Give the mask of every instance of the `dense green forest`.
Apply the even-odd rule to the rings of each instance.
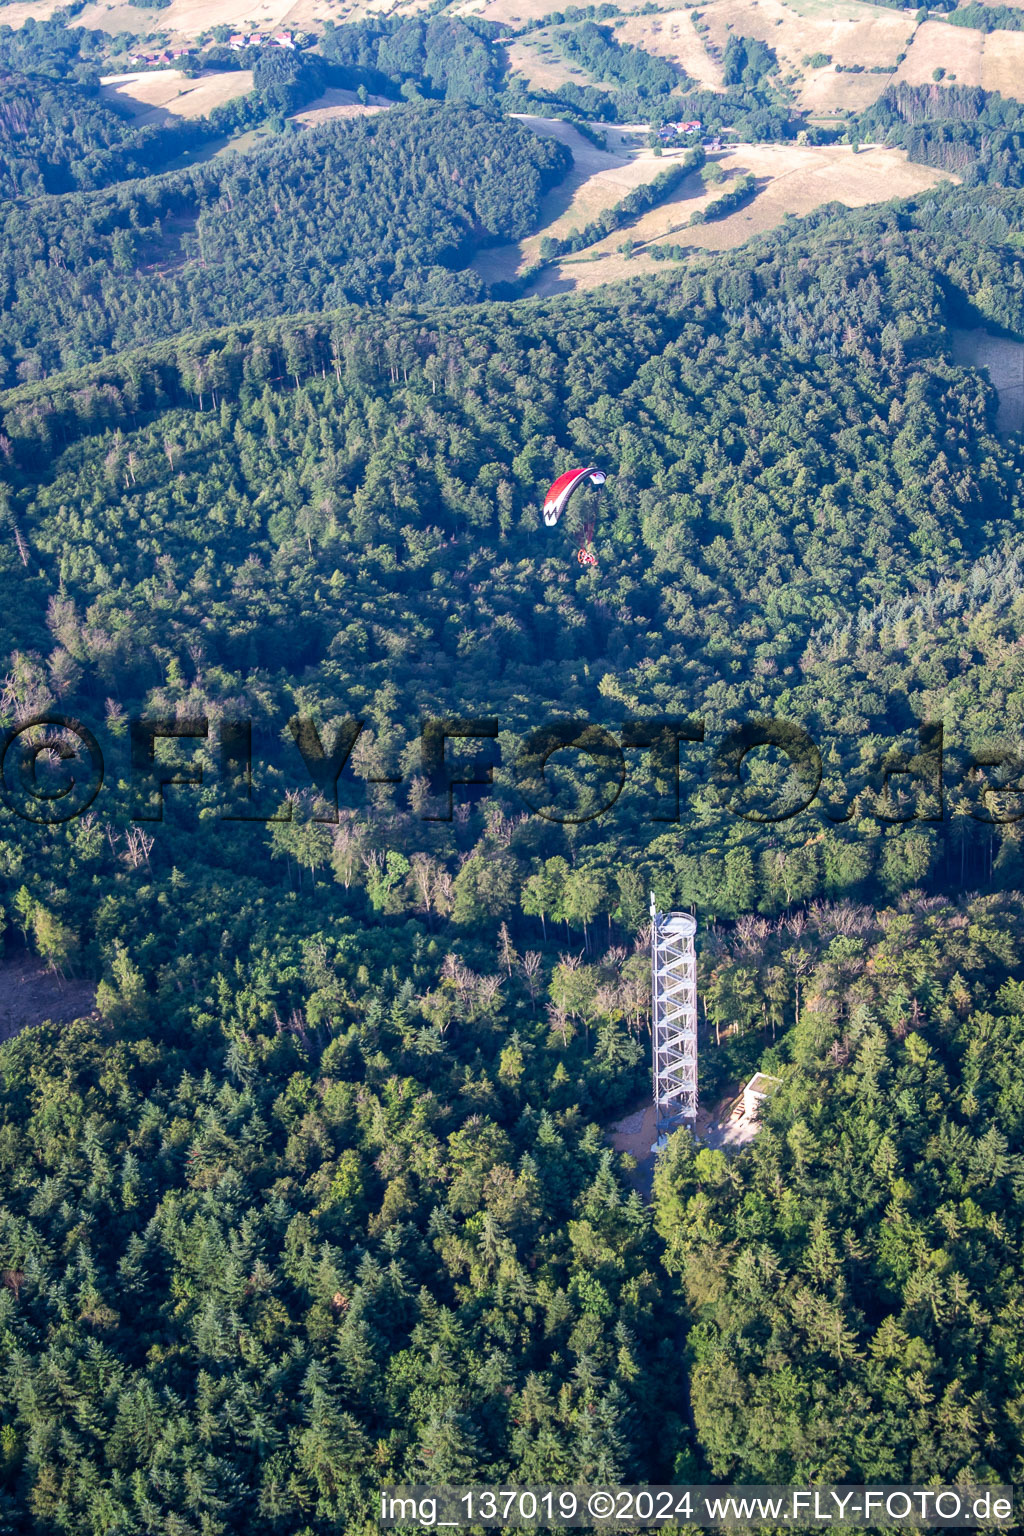
[[[922,899],[883,912],[857,906],[819,907],[784,924],[741,922],[732,941],[715,948],[709,1003],[734,1019],[736,990],[757,991],[781,1024],[772,975],[803,971],[805,999],[775,1063],[786,1074],[770,1123],[741,1163],[677,1137],[656,1172],[656,1224],[693,1322],[688,1344],[694,1425],[712,1472],[721,1479],[782,1484],[805,1476],[935,1480],[967,1475],[997,1482],[1020,1479],[1024,1366],[1021,1350],[1021,1141],[1024,1098],[1018,1062],[1024,1035],[1020,902],[1013,898]]]
[[[26,1034],[3,1049],[4,1520],[45,1530],[369,1531],[379,1481],[568,1478],[941,1479],[1018,1476],[1020,1239],[1017,1212],[1020,855],[1016,823],[987,821],[972,766],[1019,732],[1020,448],[994,435],[992,389],[952,360],[948,325],[968,317],[1024,329],[1015,194],[978,190],[855,215],[834,210],[666,280],[574,300],[371,317],[356,308],[186,338],[12,392],[3,400],[5,712],[11,721],[55,707],[88,722],[103,745],[108,777],[88,815],[45,828],[4,809],[1,900],[10,938],[61,970],[102,977],[95,1020]],[[643,1091],[648,980],[643,931],[648,893],[700,911],[708,1096],[760,1063],[785,1078],[754,1151],[736,1162],[674,1142],[648,1211],[597,1128]],[[705,724],[680,750],[680,815],[648,752],[630,752],[626,788],[607,814],[579,821],[608,797],[596,770],[558,768],[548,816],[527,814],[514,771],[522,738],[549,718],[585,719],[635,739],[625,722],[667,716]],[[794,817],[792,775],[758,752],[743,788],[721,770],[727,729],[766,716],[809,729],[824,759],[818,801]],[[452,819],[424,764],[420,722],[428,715],[494,718],[498,741],[452,743],[464,770],[490,751],[494,786],[455,794]],[[168,789],[162,821],[132,821],[128,719],[141,714],[188,733],[160,747],[192,783]],[[326,747],[347,718],[363,721],[330,818],[287,728],[289,716],[312,718]],[[921,785],[915,822],[883,771],[912,768],[922,721],[946,725],[947,817]],[[608,487],[555,531],[539,527],[538,503],[552,471],[580,459],[608,466]],[[232,718],[252,719],[254,799],[231,799],[217,744]],[[572,524],[595,515],[598,571],[575,565]]]
[[[449,101],[491,105],[504,85],[507,66],[503,51],[492,44],[501,31],[499,26],[470,17],[464,18],[437,15],[428,19],[375,17],[347,24],[326,23],[320,50],[332,69],[332,77],[342,86],[392,94],[401,87],[416,95],[432,96]]]
[[[149,339],[172,336],[184,328],[356,299],[376,303],[400,293],[408,303],[479,297],[484,287],[474,273],[458,271],[487,240],[519,238],[534,226],[540,197],[571,163],[566,147],[480,109],[424,106],[399,108],[382,118],[332,122],[246,157],[227,158],[99,193],[38,200],[0,207],[0,248],[3,252],[5,333],[0,349],[7,381],[34,377]]]
[[[1021,152],[1024,142],[1024,110],[1019,102],[974,87],[929,85],[913,87],[902,82],[891,86],[858,118],[857,135],[904,147],[911,159],[951,171],[967,181],[1018,187],[1022,185]]]
[[[996,429],[996,393],[954,346],[955,326],[1024,336],[1017,107],[982,93],[893,86],[859,123],[966,177],[912,201],[853,212],[832,204],[728,254],[696,253],[670,273],[576,296],[488,301],[469,261],[486,242],[522,238],[571,157],[506,116],[516,102],[493,23],[433,15],[328,28],[320,56],[267,55],[246,113],[284,113],[330,80],[407,99],[380,116],[284,135],[268,148],[150,177],[157,143],[127,129],[94,95],[103,37],[54,23],[0,32],[5,88],[0,453],[0,988],[12,961],[97,983],[92,1013],[0,1043],[0,1531],[58,1536],[369,1536],[380,1485],[394,1482],[1022,1480],[1022,1073],[1024,447]],[[604,1132],[648,1091],[650,893],[699,914],[702,1101],[710,1107],[758,1068],[782,1079],[754,1145],[734,1156],[673,1137],[645,1200]],[[799,127],[766,45],[731,39],[725,93],[678,93],[641,52],[617,47],[606,6],[551,15],[609,91],[575,87],[589,114],[601,95],[782,138]],[[553,476],[577,462],[605,469],[550,530],[538,510]],[[623,228],[704,160],[699,147],[600,218]],[[531,737],[554,721],[568,744],[527,772]],[[83,728],[103,755],[103,784],[88,779]],[[578,564],[576,543],[592,522],[596,567]]]
[[[170,127],[144,126],[137,129],[85,88],[59,84],[43,76],[0,75],[0,134],[6,151],[0,166],[0,201],[80,190],[93,190],[164,169],[173,159],[208,142],[213,135],[209,124],[184,120]]]
[[[66,9],[45,21],[30,17],[18,28],[0,22],[0,71],[44,77],[61,82],[74,82],[95,86],[101,73],[99,66],[115,45],[105,32],[69,24],[70,18]]]
[[[457,329],[427,317],[361,318],[358,311],[175,345],[11,395],[2,425],[12,473],[7,562],[22,565],[13,529],[74,607],[76,692],[128,702],[153,686],[172,713],[186,699],[208,714],[217,696],[194,695],[187,647],[202,646],[204,679],[238,698],[249,668],[268,672],[257,693],[271,743],[303,696],[336,721],[370,705],[381,687],[391,702],[354,758],[408,774],[417,757],[420,712],[456,710],[433,656],[458,667],[458,707],[516,732],[560,707],[602,721],[642,713],[703,714],[709,736],[737,716],[774,714],[779,697],[820,742],[828,816],[810,848],[804,818],[777,825],[774,853],[759,864],[759,834],[701,785],[712,756],[710,742],[681,754],[681,783],[692,802],[686,846],[651,822],[642,777],[610,815],[571,833],[577,862],[589,845],[611,876],[614,839],[655,848],[667,896],[727,914],[790,905],[782,871],[792,859],[799,893],[899,890],[906,849],[940,873],[950,854],[945,831],[842,822],[839,807],[869,804],[874,760],[895,727],[910,732],[932,697],[905,638],[924,624],[935,667],[947,607],[989,616],[1005,602],[988,562],[1018,539],[1017,450],[994,437],[991,395],[976,375],[952,365],[943,319],[958,288],[961,319],[984,308],[994,322],[1020,326],[1020,256],[1004,214],[1009,192],[964,199],[923,197],[915,213],[827,215],[728,262],[710,260],[624,309],[619,298],[468,312]],[[601,573],[571,577],[572,538],[539,530],[536,510],[546,475],[573,458],[615,463],[596,527]],[[148,636],[160,588],[144,577],[160,557],[176,562],[169,606],[179,649],[170,686],[156,636],[121,649],[137,621]],[[715,890],[699,851],[726,838],[739,884]],[[961,674],[982,689],[997,689],[996,637]],[[965,750],[983,749],[985,707],[951,717]],[[19,687],[49,699],[43,634]],[[1013,866],[1013,831],[978,827],[978,860],[994,834]],[[560,855],[562,835],[530,822],[521,835]],[[651,655],[687,679],[666,690],[647,672]],[[504,768],[491,802],[518,803]],[[286,624],[282,582],[303,606]],[[836,680],[846,679],[847,704],[835,718]],[[749,637],[749,659],[733,659],[736,634]],[[366,583],[351,587],[344,572],[355,560]],[[859,682],[868,645],[873,681]],[[382,634],[373,610],[390,604]]]
[[[687,78],[671,63],[632,46],[620,44],[609,27],[600,25],[593,21],[586,21],[557,34],[560,47],[568,60],[583,67],[595,80],[610,82],[625,89],[642,112],[646,106],[648,113],[659,97],[664,97],[687,83]]]
[[[1018,31],[1024,27],[1024,22],[1019,11],[1007,6],[992,6],[984,4],[969,4],[958,7],[950,12],[947,19],[951,25],[973,28],[985,32],[1004,30]]]

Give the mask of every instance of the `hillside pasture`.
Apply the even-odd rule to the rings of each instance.
[[[857,0],[838,0],[833,4],[818,4],[813,0],[715,0],[700,9],[709,30],[707,40],[721,57],[732,34],[757,38],[776,50],[782,76],[798,76],[792,88],[799,107],[818,114],[861,110],[881,93],[891,76],[868,73],[873,67],[894,66],[915,31],[915,20],[911,13],[861,3]],[[818,54],[830,55],[830,64],[813,69],[803,61]],[[845,69],[860,65],[862,73],[848,74]],[[835,64],[845,65],[844,71],[836,72]]]
[[[972,28],[951,26],[944,21],[927,21],[918,28],[907,56],[896,77],[911,84],[931,84],[937,67],[946,71],[945,84],[976,86],[1019,100],[1024,100],[1024,33],[1003,31],[986,34]]]
[[[715,0],[701,10],[709,29],[709,41],[723,51],[731,33],[759,38],[775,49],[784,73],[791,69],[804,70],[803,57],[820,52],[831,54],[833,64],[872,66],[894,64],[915,30],[915,20],[911,13],[859,3],[854,0],[819,9],[793,5],[784,0]]]
[[[312,30],[325,19],[331,19],[338,23],[346,21],[355,21],[367,16],[380,15],[409,15],[424,11],[429,7],[431,0],[296,0],[286,15],[286,24],[301,29]]]
[[[545,31],[531,34],[508,45],[506,51],[512,73],[520,77],[530,89],[538,91],[556,91],[567,83],[574,83],[580,86],[596,84],[585,70],[569,63]]]
[[[87,6],[77,18],[80,24],[113,33],[160,31],[183,41],[192,39],[218,25],[226,25],[233,29],[250,24],[253,30],[276,30],[282,25],[289,6],[289,0],[223,0],[172,0],[170,5],[160,10],[142,10],[128,4],[111,4],[101,1]]]
[[[387,109],[392,104],[382,97],[371,95],[365,104],[359,102],[355,92],[339,88],[330,88],[305,108],[292,115],[295,121],[306,126],[314,126],[334,119],[370,115]]]
[[[947,80],[1024,100],[1024,33],[978,31],[931,19],[918,26],[913,12],[849,0],[709,0],[699,8],[708,30],[706,38],[697,33],[692,12],[676,4],[652,14],[608,19],[618,39],[675,62],[701,89],[722,89],[721,58],[731,34],[761,39],[776,51],[782,76],[789,79],[797,106],[818,119],[859,112],[871,104],[893,79],[929,84],[938,68]],[[79,26],[187,42],[221,24],[235,30],[315,30],[328,18],[341,23],[373,14],[413,14],[426,8],[431,0],[173,0],[162,10],[141,9],[122,0],[91,0],[74,18]],[[562,56],[550,28],[518,36],[507,48],[513,73],[539,92],[557,90],[568,83],[601,84]],[[479,16],[514,29],[550,14],[555,0],[455,0],[450,13]],[[149,101],[146,107],[191,116],[237,93],[208,76],[198,97],[179,90],[170,101]],[[19,27],[30,17],[41,21],[57,10],[58,0],[15,0],[0,7],[0,22]],[[806,61],[817,55],[827,55],[830,63],[813,67]],[[906,52],[896,74],[870,72],[893,68]]]
[[[800,107],[814,118],[833,117],[848,113],[857,114],[873,104],[896,76],[892,74],[837,72],[833,64],[820,68],[804,68],[798,85],[794,88]]]
[[[261,0],[173,0],[163,9],[147,9],[113,0],[93,0],[75,15],[73,24],[114,34],[125,32],[140,36],[165,35],[178,42],[188,42],[220,25],[236,30],[271,32],[279,30],[313,30],[329,19],[338,22],[356,20],[369,14],[408,14],[425,9],[431,0]],[[62,0],[15,0],[11,5],[0,4],[0,24],[20,26],[30,17],[43,21],[59,8]]]
[[[697,250],[718,251],[732,248],[782,223],[787,215],[803,215],[830,201],[856,207],[911,195],[952,177],[908,161],[903,150],[888,148],[865,149],[855,155],[849,146],[807,146],[761,144],[737,146],[716,159],[732,177],[751,172],[759,181],[756,198],[723,219],[690,228],[691,213],[706,206],[722,189],[705,192],[698,176],[689,177],[671,199],[643,215],[627,230],[617,231],[587,250],[546,268],[531,291],[537,295],[585,290],[634,276],[665,272],[669,266],[646,253],[643,246],[653,243],[677,244]],[[629,238],[640,248],[628,259],[618,249]]]
[[[101,93],[110,103],[130,112],[138,124],[158,122],[169,114],[177,117],[192,118],[208,115],[213,109],[252,90],[253,80],[252,70],[228,71],[191,79],[176,69],[133,73],[125,75],[102,77]]]
[[[722,66],[710,57],[695,27],[690,10],[675,9],[661,12],[655,15],[631,16],[622,21],[611,21],[616,38],[621,43],[640,47],[649,53],[672,61],[703,89],[722,90]]]
[[[579,229],[624,198],[633,189],[652,180],[669,165],[674,157],[670,152],[659,158],[647,147],[630,153],[599,150],[568,124],[555,119],[516,114],[520,121],[541,135],[555,137],[566,143],[573,153],[574,167],[560,183],[549,191],[541,205],[538,231],[522,241],[481,252],[472,265],[488,281],[508,280],[538,259],[543,236],[565,237],[574,229]]]

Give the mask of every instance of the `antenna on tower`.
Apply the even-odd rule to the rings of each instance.
[[[657,1146],[673,1131],[684,1125],[694,1129],[698,1105],[697,1042],[696,918],[685,912],[659,913],[653,892],[650,899],[651,920],[653,1093],[655,1110]]]

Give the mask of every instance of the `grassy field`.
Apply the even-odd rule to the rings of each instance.
[[[181,40],[189,39],[219,24],[235,27],[248,26],[261,30],[281,26],[293,0],[208,0],[174,0],[164,9],[144,9],[111,0],[94,0],[76,15],[73,24],[114,34],[124,32],[145,36],[160,33]],[[30,16],[41,19],[51,14],[58,6],[50,0],[21,0],[17,3],[0,9],[0,21],[19,26]]]
[[[641,46],[651,54],[659,55],[676,63],[704,89],[722,90],[722,70],[720,65],[711,59],[695,27],[690,10],[674,9],[647,16],[630,16],[623,21],[614,23],[616,37],[621,43]]]
[[[537,21],[551,14],[558,6],[549,0],[457,0],[451,7],[453,14],[474,15],[503,24],[518,26],[528,21]]]
[[[854,0],[708,0],[698,10],[708,29],[706,39],[696,29],[692,11],[671,5],[653,14],[640,14],[640,5],[624,17],[608,19],[618,39],[673,61],[703,89],[722,89],[721,58],[731,33],[758,38],[776,50],[783,77],[796,77],[791,86],[799,106],[822,117],[865,108],[881,93],[891,76],[868,73],[873,66],[894,68],[912,40],[916,26],[915,14]],[[555,51],[541,52],[548,35],[541,30],[515,42],[509,51],[515,69],[538,88],[554,88],[574,77]],[[514,27],[549,14],[555,0],[464,0],[454,8]],[[824,67],[803,62],[817,54],[828,54],[831,61]],[[861,73],[836,72],[835,64],[861,67]]]
[[[608,20],[620,42],[636,45],[674,62],[704,89],[721,89],[721,58],[731,33],[758,38],[775,49],[783,77],[795,77],[791,86],[798,105],[820,117],[860,111],[878,96],[892,77],[868,72],[874,67],[894,68],[915,35],[915,14],[854,0],[709,0],[698,9],[708,30],[706,39],[697,32],[692,11],[671,5],[655,13],[642,15],[638,4],[630,15]],[[515,69],[538,88],[554,88],[574,77],[555,51],[541,53],[546,34],[539,31],[517,41],[509,50]],[[455,8],[512,26],[550,14],[554,0],[464,0]],[[829,65],[813,67],[804,61],[818,54],[829,55]],[[861,73],[845,72],[851,66],[861,66]],[[1013,46],[1006,52],[1016,59]],[[837,73],[837,63],[847,68]]]
[[[878,97],[894,75],[871,70],[898,70],[896,77],[916,83],[930,81],[939,66],[957,83],[976,85],[1024,100],[1024,33],[997,32],[989,34],[936,21],[917,22],[915,13],[853,0],[706,0],[698,10],[708,29],[706,39],[696,31],[692,11],[673,6],[642,16],[639,5],[623,18],[610,21],[619,40],[672,60],[705,89],[721,88],[720,58],[731,34],[758,38],[773,48],[798,105],[818,118],[862,110]],[[574,77],[554,49],[547,55],[541,51],[547,35],[540,31],[516,42],[510,50],[516,70],[538,87],[553,88]],[[457,9],[513,26],[550,13],[554,0],[464,0]],[[816,55],[828,55],[829,64],[812,66],[809,61]]]
[[[512,71],[526,82],[529,88],[539,91],[555,90],[569,82],[581,85],[594,84],[587,72],[568,63],[545,30],[533,33],[508,45],[507,52]]]
[[[688,228],[690,216],[720,192],[706,192],[698,176],[688,177],[673,198],[642,216],[629,230],[617,232],[583,252],[546,268],[532,291],[539,295],[587,289],[631,277],[670,269],[646,253],[643,246],[653,243],[674,243],[698,250],[732,249],[755,235],[779,225],[787,215],[802,215],[831,200],[855,207],[914,194],[947,178],[941,172],[909,162],[903,151],[895,149],[865,149],[855,155],[849,146],[804,147],[793,145],[740,145],[717,158],[730,177],[750,172],[756,176],[759,190],[753,201],[725,218],[703,226]],[[618,249],[628,237],[640,248],[628,259]]]
[[[1004,31],[986,34],[970,28],[949,26],[946,22],[928,21],[918,28],[912,45],[897,77],[912,84],[932,83],[935,68],[946,70],[946,83],[954,79],[956,84],[981,87],[1024,101],[1024,34]]]
[[[574,168],[542,202],[539,231],[522,241],[482,252],[472,265],[488,281],[509,280],[538,258],[542,236],[566,236],[573,228],[582,228],[600,213],[620,201],[633,188],[654,179],[676,157],[669,153],[658,159],[647,147],[627,149],[622,146],[626,134],[609,132],[610,151],[599,151],[569,125],[555,119],[524,116],[519,119],[541,135],[555,137],[568,144],[574,156]]]
[[[112,33],[126,32],[141,36],[159,34],[184,43],[219,25],[247,31],[314,30],[325,20],[345,21],[373,13],[411,13],[425,9],[431,0],[173,0],[165,9],[144,9],[114,0],[93,0],[75,15],[73,24]],[[62,0],[15,0],[14,4],[0,5],[0,23],[19,27],[27,18],[46,19],[60,6]]]
[[[360,103],[354,92],[338,88],[331,88],[300,112],[293,114],[295,121],[310,127],[333,119],[372,114],[384,110],[393,104],[378,96],[369,96],[365,105]]]
[[[231,71],[208,75],[200,79],[189,79],[179,69],[164,70],[103,77],[101,94],[114,104],[128,110],[139,124],[157,122],[169,115],[189,118],[203,116],[224,103],[251,91],[253,80],[252,71]]]

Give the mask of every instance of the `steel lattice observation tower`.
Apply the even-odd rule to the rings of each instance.
[[[651,900],[653,1094],[655,1109],[657,1146],[673,1131],[685,1125],[694,1130],[698,1106],[697,1025],[696,918],[685,912],[659,913],[653,894]]]

